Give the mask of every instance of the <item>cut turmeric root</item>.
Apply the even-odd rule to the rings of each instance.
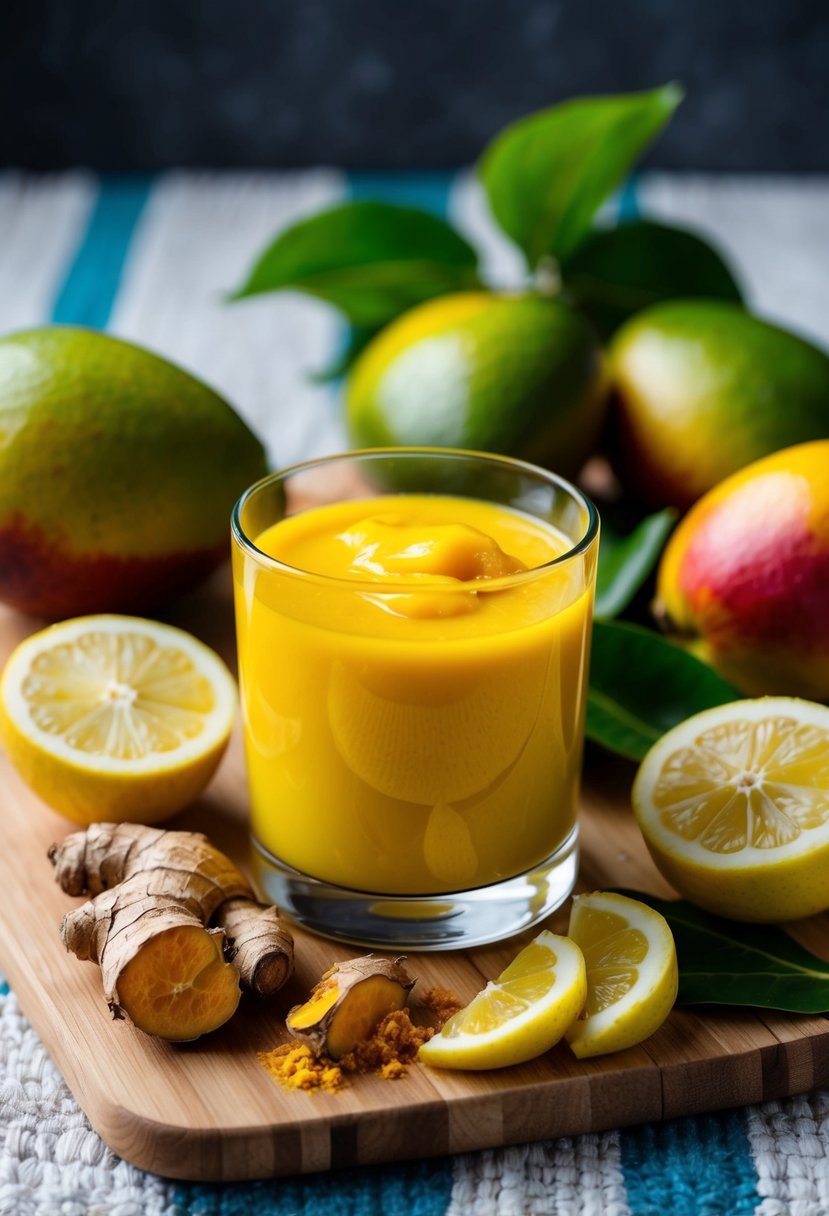
[[[218,1028],[234,1013],[240,998],[240,984],[263,996],[282,986],[293,970],[293,940],[274,909],[259,904],[245,878],[232,862],[199,833],[165,831],[134,824],[97,824],[74,834],[50,851],[58,882],[67,894],[92,896],[87,902],[64,917],[60,929],[65,946],[77,956],[100,964],[105,995],[114,1017],[126,1016],[141,1030],[170,1040],[188,1040]]]
[[[385,1014],[404,1008],[414,983],[402,966],[400,958],[393,962],[368,955],[339,964],[326,973],[312,991],[307,1002],[291,1009],[285,1021],[289,1031],[316,1055],[338,1060],[370,1036]]]
[[[241,996],[238,973],[224,958],[221,935],[196,926],[182,926],[167,930],[149,940],[141,950],[124,968],[118,980],[118,995],[122,1008],[129,1011],[130,1019],[141,1031],[171,1040],[191,1040],[226,1022],[236,1010]]]

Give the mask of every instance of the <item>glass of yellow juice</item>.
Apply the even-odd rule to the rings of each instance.
[[[285,912],[316,933],[365,945],[416,950],[467,947],[508,937],[545,917],[571,893],[577,871],[577,814],[599,525],[595,508],[581,492],[553,473],[510,458],[444,449],[395,448],[327,457],[285,469],[252,486],[235,505],[232,522],[234,583],[240,677],[255,866],[261,887]]]

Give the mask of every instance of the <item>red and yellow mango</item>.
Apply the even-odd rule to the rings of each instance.
[[[779,451],[752,464],[721,482],[694,506],[671,537],[660,565],[657,587],[657,611],[672,631],[692,640],[695,651],[750,696],[773,693],[797,695],[817,700],[829,700],[829,440],[818,440]]]

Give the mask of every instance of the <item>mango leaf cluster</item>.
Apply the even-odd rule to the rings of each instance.
[[[335,305],[353,325],[371,330],[382,326],[410,308],[433,297],[457,291],[480,288],[477,253],[460,234],[438,217],[419,209],[365,200],[357,200],[340,204],[302,220],[281,232],[255,263],[244,285],[234,294],[236,299],[261,293],[289,289],[303,292]]]
[[[563,299],[588,315],[602,337],[607,337],[629,316],[649,304],[671,297],[705,296],[741,301],[740,289],[721,255],[697,234],[639,219],[607,230],[596,226],[596,214],[669,120],[683,96],[680,87],[670,84],[653,90],[628,95],[588,97],[561,103],[519,120],[497,135],[483,152],[477,168],[494,220],[522,252],[530,284],[553,284]],[[300,291],[337,307],[353,328],[351,341],[322,378],[342,376],[378,330],[415,305],[444,294],[486,288],[476,251],[449,223],[421,209],[356,199],[325,209],[283,230],[261,254],[232,299],[285,290]]]

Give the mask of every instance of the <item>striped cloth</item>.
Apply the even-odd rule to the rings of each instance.
[[[321,170],[296,174],[215,175],[175,172],[158,177],[100,178],[80,171],[47,178],[0,172],[0,333],[52,320],[95,326],[147,345],[195,372],[225,394],[265,440],[275,465],[344,448],[346,443],[336,392],[309,381],[308,374],[323,365],[340,337],[337,320],[321,305],[296,296],[264,297],[228,306],[224,301],[267,240],[283,225],[313,209],[349,195],[411,201],[453,218],[481,250],[486,271],[497,283],[516,282],[521,272],[515,252],[494,230],[471,175],[350,175]],[[323,1216],[562,1216],[829,1216],[829,1094],[819,1093],[754,1108],[457,1157],[246,1184],[177,1184],[145,1173],[116,1158],[93,1132],[6,986],[0,987],[0,1216]],[[829,181],[648,176],[629,183],[610,209],[702,226],[729,251],[755,310],[829,344]]]

